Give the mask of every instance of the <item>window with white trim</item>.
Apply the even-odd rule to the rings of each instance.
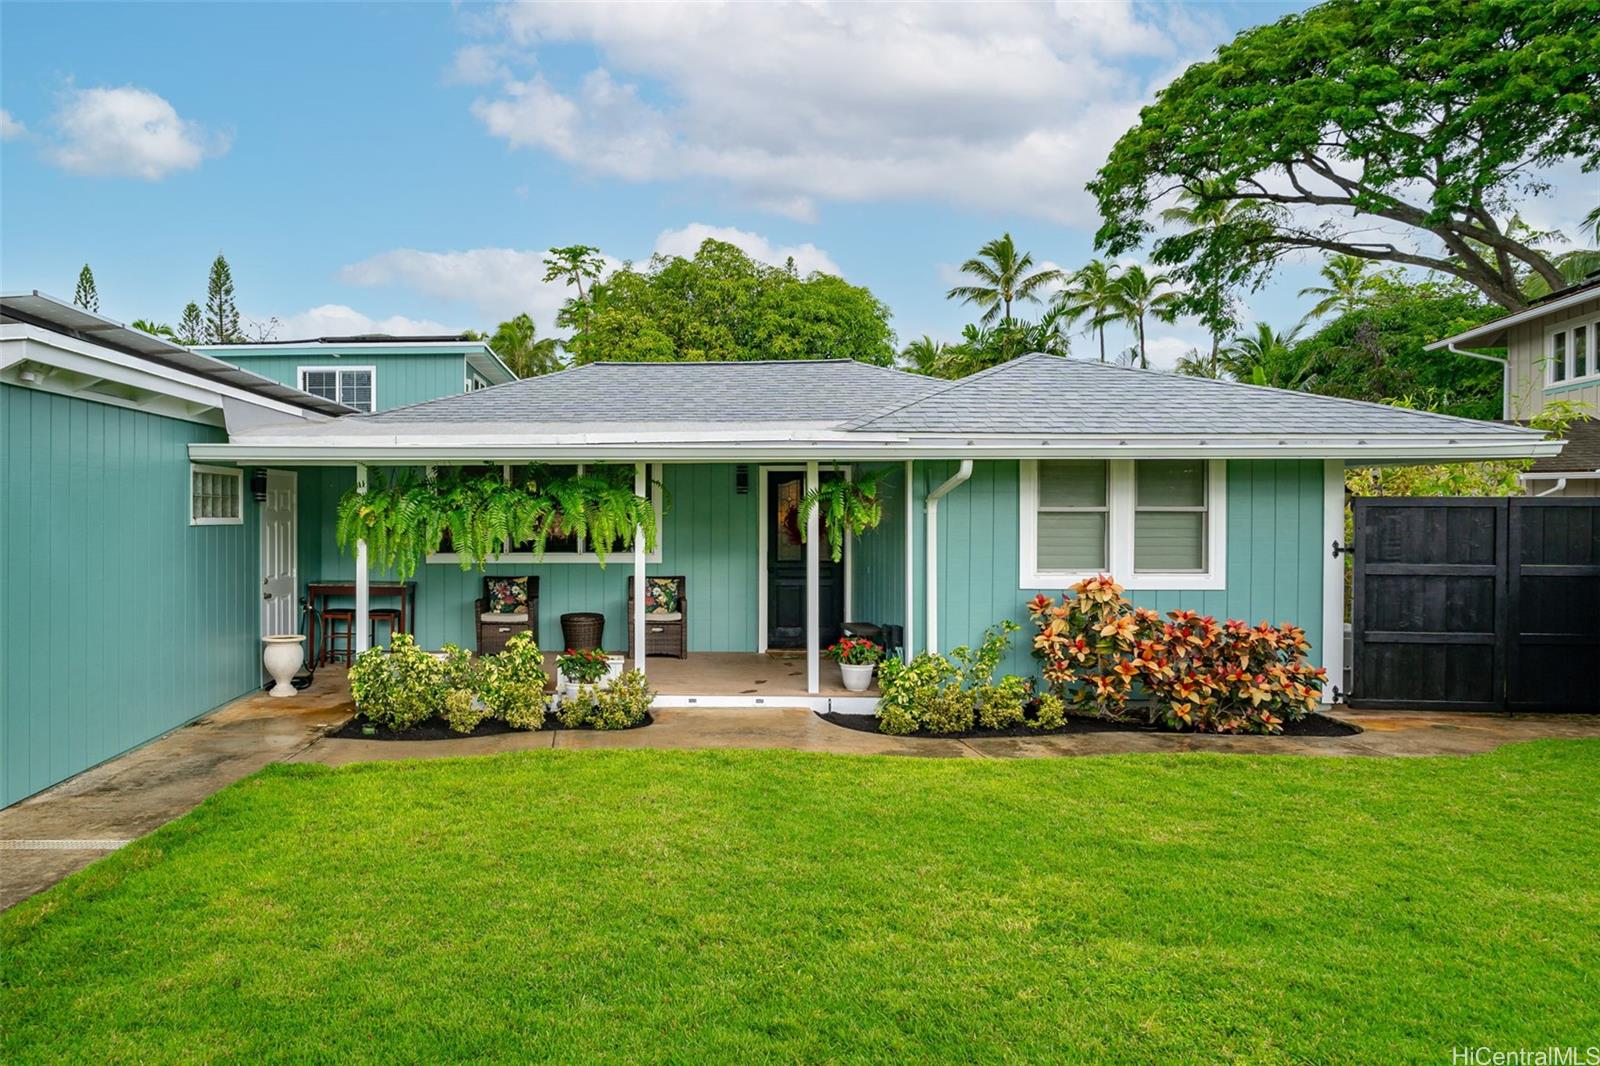
[[[375,368],[370,366],[356,367],[303,367],[299,369],[300,389],[313,395],[345,405],[359,411],[370,412],[375,411]]]
[[[1600,361],[1597,357],[1596,347],[1600,342],[1600,317],[1568,322],[1546,330],[1544,356],[1547,386],[1554,386],[1576,380],[1600,379]]]
[[[243,473],[242,469],[202,466],[191,466],[190,525],[232,525],[243,524]]]
[[[491,562],[584,563],[597,563],[598,559],[591,546],[573,534],[552,534],[547,538],[543,555],[535,556],[531,543],[505,545],[504,553]],[[662,464],[652,463],[646,466],[646,495],[651,501],[656,517],[656,548],[647,554],[647,561],[660,563],[663,538]],[[541,464],[538,469],[544,478],[567,477],[602,465],[614,470],[625,469],[632,484],[633,464]],[[450,536],[447,530],[439,551],[426,556],[429,563],[459,562],[459,557],[450,546]],[[527,465],[501,464],[501,474],[508,484],[515,483],[535,468]],[[462,467],[467,475],[488,473],[492,466]],[[608,561],[626,550],[619,543],[612,546],[607,556]]]
[[[1023,460],[1020,472],[1020,589],[1058,589],[1094,574],[1110,573],[1126,587],[1136,589],[1221,589],[1225,580],[1226,461],[1187,459],[1127,460]]]

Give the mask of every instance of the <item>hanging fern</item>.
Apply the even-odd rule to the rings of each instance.
[[[632,471],[619,465],[564,477],[547,477],[542,467],[531,470],[521,483],[507,483],[499,473],[468,475],[452,468],[424,478],[409,470],[374,478],[365,494],[351,488],[339,502],[336,531],[339,548],[350,550],[358,539],[366,541],[370,561],[407,579],[415,572],[420,560],[438,549],[446,532],[463,569],[479,568],[502,553],[506,544],[530,544],[535,557],[542,557],[550,536],[571,534],[587,541],[601,567],[612,550],[632,547],[636,530],[643,531],[646,549],[653,551],[657,538],[656,514],[649,500],[632,492]]]
[[[855,536],[877,527],[882,518],[882,503],[877,494],[878,484],[891,468],[884,468],[863,474],[854,480],[839,478],[821,481],[817,487],[804,495],[799,503],[799,521],[803,539],[812,508],[822,507],[821,520],[828,534],[833,562],[840,562],[846,529]]]

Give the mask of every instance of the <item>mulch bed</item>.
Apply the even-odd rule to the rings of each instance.
[[[427,741],[450,740],[489,736],[515,732],[536,733],[559,731],[595,731],[595,727],[588,725],[570,727],[563,725],[550,712],[540,730],[515,730],[499,719],[484,719],[470,734],[452,731],[442,717],[431,718],[409,729],[398,731],[379,724],[374,735],[368,735],[362,732],[365,721],[359,714],[348,719],[341,727],[325,734],[328,738],[341,739],[394,741]],[[653,723],[653,717],[648,712],[641,722],[625,729],[637,729],[646,727]]]
[[[1211,736],[1342,737],[1362,733],[1361,727],[1313,712],[1298,720],[1286,724],[1281,734],[1215,734],[1170,730],[1139,720],[1118,721],[1069,715],[1062,727],[1050,730],[1041,730],[1018,725],[1002,729],[977,729],[956,733],[935,733],[923,730],[908,734],[896,734],[911,737],[956,739],[1087,734],[1114,732],[1160,733],[1176,735]],[[873,715],[832,712],[822,713],[818,712],[818,716],[833,724],[858,731],[878,733],[877,718]]]

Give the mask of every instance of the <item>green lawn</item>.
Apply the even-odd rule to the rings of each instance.
[[[1552,741],[1467,759],[1396,760],[1178,755],[997,762],[822,756],[783,752],[535,752],[490,758],[344,768],[273,767],[214,797],[195,812],[0,918],[1,1061],[282,1059],[691,1061],[768,1059],[1448,1062],[1453,1045],[1595,1044],[1600,1025],[1600,742]]]

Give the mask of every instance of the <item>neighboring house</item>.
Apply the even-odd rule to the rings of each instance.
[[[1444,350],[1502,363],[1505,369],[1504,419],[1524,422],[1538,415],[1550,401],[1559,399],[1576,404],[1588,417],[1572,425],[1566,433],[1567,446],[1559,455],[1540,459],[1522,478],[1529,494],[1600,497],[1600,344],[1600,281],[1599,277],[1537,299],[1529,308],[1429,345],[1429,350]],[[1504,356],[1488,356],[1476,350],[1504,349]]]
[[[188,444],[227,442],[230,431],[266,418],[281,426],[308,426],[350,412],[343,407],[39,294],[0,296],[0,805],[8,804],[161,734],[254,688],[260,681],[258,637],[262,623],[261,533],[267,510],[253,498],[244,468],[191,464]],[[283,590],[292,611],[295,593]]]
[[[627,464],[661,509],[659,544],[598,561],[583,543],[554,544],[541,559],[508,551],[488,572],[538,576],[540,642],[559,649],[561,613],[603,612],[608,649],[629,647],[628,579],[683,574],[688,659],[639,662],[664,691],[659,705],[857,707],[819,653],[848,620],[902,628],[905,654],[971,644],[1002,619],[1026,624],[1026,600],[1098,572],[1112,572],[1142,605],[1303,625],[1317,661],[1340,677],[1344,565],[1329,549],[1344,538],[1344,465],[1554,455],[1560,444],[1522,427],[1033,354],[953,383],[849,361],[592,365],[461,394],[457,383],[412,406],[341,416],[338,406],[37,296],[4,297],[4,521],[0,524],[5,772],[0,801],[9,803],[256,687],[261,633],[290,631],[307,581],[350,581],[356,591],[356,643],[365,644],[372,572],[334,542],[337,501],[356,484],[400,467]],[[818,533],[803,537],[796,504],[810,485],[884,468],[882,524],[845,544],[835,565]],[[418,567],[414,630],[422,646],[471,645],[482,576],[440,553]],[[1034,675],[1026,627],[1002,669]],[[747,678],[775,661],[789,664],[767,689]],[[108,371],[126,362],[141,374],[138,392]],[[644,648],[645,614],[630,634]],[[792,648],[793,661],[763,654]]]
[[[515,380],[515,376],[485,342],[457,336],[427,337],[396,337],[385,335],[360,335],[289,341],[196,346],[194,350],[237,365],[318,396],[335,401],[359,411],[382,411],[444,396],[463,393]]]

